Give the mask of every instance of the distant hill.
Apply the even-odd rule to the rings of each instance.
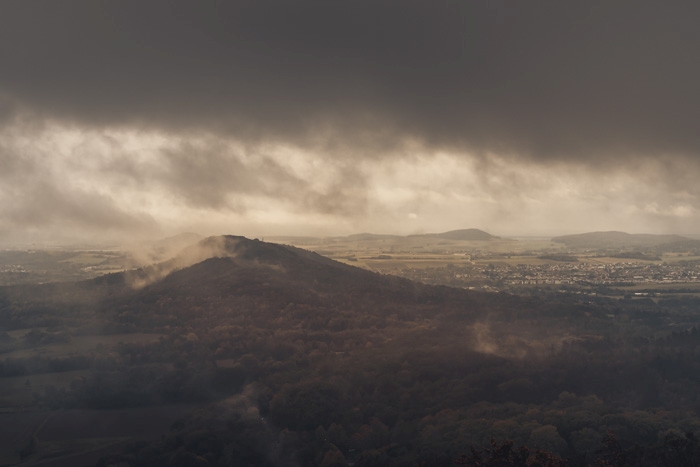
[[[633,234],[617,231],[608,231],[604,232],[593,232],[578,234],[561,236],[552,238],[552,242],[561,243],[573,248],[618,248],[641,247],[655,247],[663,244],[674,243],[689,241],[691,239],[676,235]]]
[[[469,229],[461,229],[440,233],[434,233],[417,235],[413,235],[409,237],[419,237],[440,238],[461,241],[486,241],[500,239],[500,237],[495,236],[479,229],[471,228]]]
[[[495,236],[479,229],[470,228],[472,229],[462,229],[445,232],[443,233],[433,234],[434,237],[456,240],[481,241],[500,239],[500,237]]]
[[[302,245],[305,244],[311,244],[318,243],[323,241],[323,237],[303,236],[296,236],[290,235],[278,236],[266,236],[262,238],[263,241],[267,241],[275,243],[292,244]]]
[[[462,229],[439,233],[415,234],[406,236],[387,234],[361,233],[344,236],[330,237],[318,238],[320,237],[307,237],[279,236],[269,237],[270,240],[277,242],[287,242],[299,245],[314,243],[359,242],[399,242],[406,239],[442,239],[458,241],[487,241],[501,239],[482,230],[471,228],[469,229]]]

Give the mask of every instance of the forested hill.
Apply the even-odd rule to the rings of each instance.
[[[99,307],[127,330],[133,330],[166,325],[175,318],[181,326],[196,320],[207,319],[212,324],[227,323],[244,315],[271,322],[264,325],[309,326],[324,328],[332,321],[338,326],[347,326],[358,320],[376,324],[385,322],[388,315],[402,322],[424,319],[457,319],[464,322],[471,322],[490,313],[536,312],[536,307],[531,300],[503,294],[496,295],[440,286],[430,286],[394,276],[380,274],[334,261],[316,253],[293,247],[232,236],[207,238],[169,262],[144,269],[91,281],[98,288],[108,282],[126,285],[121,293],[106,295]],[[194,307],[198,313],[190,313]]]
[[[304,321],[279,314],[290,308],[304,308],[315,311],[305,316],[308,320],[313,313],[318,327],[332,319],[365,320],[369,322],[383,322],[389,314],[401,320],[452,318],[468,321],[490,314],[541,312],[541,307],[530,300],[504,294],[497,295],[440,286],[431,286],[392,276],[379,274],[337,262],[308,250],[234,236],[208,237],[185,250],[171,260],[141,269],[106,275],[89,281],[0,288],[0,306],[7,304],[0,318],[11,327],[36,326],[46,319],[46,314],[57,315],[71,310],[71,319],[80,320],[79,313],[83,311],[107,328],[128,331],[159,329],[163,326],[189,326],[192,320],[206,320],[213,325],[226,323],[246,313],[284,321],[288,325],[304,325]]]

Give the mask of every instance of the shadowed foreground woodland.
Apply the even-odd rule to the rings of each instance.
[[[101,443],[93,438],[95,458],[84,465],[177,466],[368,466],[459,465],[484,466],[625,466],[642,465],[679,466],[700,464],[700,446],[694,433],[700,433],[700,299],[691,296],[672,299],[614,299],[568,294],[539,298],[479,292],[421,284],[348,266],[301,249],[228,236],[208,238],[168,263],[80,282],[5,287],[0,289],[0,379],[8,389],[0,394],[1,424],[26,423],[26,433],[3,445],[3,465],[44,461],[48,465],[72,465],[70,456],[89,451],[76,440],[93,439],[79,431],[84,413],[127,414],[154,407],[182,407],[165,429],[155,427],[138,435],[104,430]],[[74,418],[75,433],[66,427],[63,442],[50,437],[50,424],[38,428],[27,420],[38,413]]]

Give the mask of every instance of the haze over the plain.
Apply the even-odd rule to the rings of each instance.
[[[697,2],[606,1],[568,2],[545,1],[399,2],[382,0],[345,2],[300,0],[296,2],[60,1],[7,0],[0,3],[0,241],[118,239],[166,235],[177,231],[222,232],[255,236],[290,234],[332,235],[368,231],[403,234],[478,227],[496,235],[573,233],[592,230],[692,234],[700,228],[700,139],[696,124],[700,121],[700,35]]]

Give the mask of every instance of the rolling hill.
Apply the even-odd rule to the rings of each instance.
[[[488,233],[482,230],[473,228],[468,228],[439,233],[415,234],[405,236],[386,234],[362,233],[345,236],[320,238],[310,237],[274,236],[269,239],[278,242],[289,242],[302,245],[306,243],[320,243],[325,242],[329,243],[338,242],[400,242],[407,239],[442,239],[456,241],[484,241],[497,240],[501,238]]]
[[[454,230],[446,232],[434,234],[427,234],[427,236],[452,240],[471,241],[486,241],[500,239],[500,237],[495,236],[479,229],[472,228],[468,229],[464,229]]]
[[[218,325],[245,317],[276,322],[275,326],[325,327],[332,320],[353,320],[360,315],[378,323],[391,314],[404,321],[446,319],[475,320],[486,310],[495,312],[503,307],[529,308],[524,299],[512,296],[501,296],[441,286],[430,286],[394,276],[384,275],[344,264],[303,249],[232,236],[208,238],[185,250],[174,259],[151,267],[102,277],[82,286],[101,290],[104,297],[100,302],[100,309],[126,331],[172,325],[171,321],[189,325],[206,322]],[[305,308],[305,313],[283,313],[287,309]],[[106,283],[114,283],[114,288],[103,289]],[[189,312],[194,308],[199,310],[196,315]]]

